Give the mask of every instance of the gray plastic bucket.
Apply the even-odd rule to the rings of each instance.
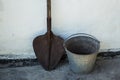
[[[94,66],[95,60],[96,62],[96,57],[98,53],[100,47],[100,43],[96,38],[91,35],[83,33],[77,33],[79,34],[74,34],[67,38],[64,43],[64,47],[66,51],[66,55],[67,54],[70,66],[70,69],[75,73],[88,73],[92,71]]]

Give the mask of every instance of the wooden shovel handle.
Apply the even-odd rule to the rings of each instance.
[[[50,67],[51,62],[50,64],[51,60],[50,62],[51,58],[50,60],[51,56],[51,0],[47,0],[47,34],[48,38],[47,36],[49,50],[48,58],[49,62],[48,61],[49,66],[48,64],[48,69],[49,71]]]
[[[47,0],[47,32],[51,32],[51,0]]]

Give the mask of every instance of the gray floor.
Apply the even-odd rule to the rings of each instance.
[[[97,61],[94,71],[92,73],[84,75],[76,74],[72,73],[69,69],[69,67],[68,63],[66,63],[54,70],[50,72],[44,70],[40,65],[36,66],[24,67],[8,68],[0,69],[0,80],[120,80],[120,58],[116,58],[112,59],[103,59],[105,60],[101,59],[97,60]]]

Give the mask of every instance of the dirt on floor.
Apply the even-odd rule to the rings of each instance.
[[[35,66],[23,67],[7,68],[1,68],[0,71],[0,80],[120,80],[120,68],[119,70],[120,64],[120,58],[112,58],[114,59],[110,58],[112,59],[98,59],[96,62],[94,70],[89,74],[76,74],[72,72],[69,68],[69,63],[67,62],[63,64],[62,64],[56,69],[49,72],[44,70],[40,65]]]

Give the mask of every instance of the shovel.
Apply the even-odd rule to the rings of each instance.
[[[45,70],[50,70],[55,69],[55,68],[58,64],[63,56],[65,55],[65,51],[63,45],[64,40],[60,37],[54,35],[52,31],[51,30],[51,0],[47,0],[47,33],[46,31],[45,35],[43,35],[36,37],[33,41],[33,48],[36,56],[39,62]]]

